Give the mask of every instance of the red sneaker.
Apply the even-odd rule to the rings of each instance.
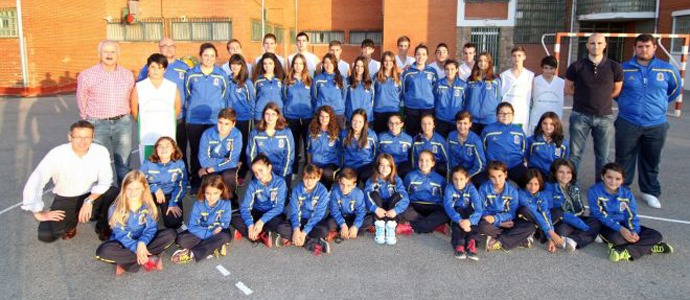
[[[237,181],[237,185],[240,186],[244,186],[245,184],[245,179],[243,178],[239,178],[238,176]]]
[[[272,236],[270,232],[263,232],[259,235],[259,239],[267,248],[271,248],[273,247],[273,243]]]
[[[314,256],[319,256],[323,251],[323,250],[321,245],[316,245],[314,248],[314,252],[313,250]]]
[[[448,233],[448,228],[446,224],[442,224],[435,228],[434,231],[441,233],[443,235],[447,235]]]
[[[371,233],[375,233],[375,227],[376,226],[372,225],[368,228],[368,232]]]
[[[116,265],[115,275],[118,277],[123,276],[126,271],[125,270],[121,265]]]
[[[330,231],[327,237],[327,241],[330,242],[334,240],[339,234],[337,231]]]
[[[398,225],[396,229],[396,234],[412,235],[413,231],[413,230],[409,223],[403,223]]]
[[[237,230],[235,230],[233,239],[236,241],[238,241],[242,239],[243,237],[241,233]]]
[[[479,259],[477,255],[476,242],[476,240],[472,239],[467,244],[467,258],[468,258],[475,261],[479,260]]]

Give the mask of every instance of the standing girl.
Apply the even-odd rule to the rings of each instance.
[[[527,147],[526,158],[528,163],[528,167],[533,168],[537,168],[542,174],[545,178],[549,172],[552,163],[557,159],[567,159],[569,156],[569,150],[568,141],[564,139],[562,125],[556,113],[552,112],[546,112],[541,117],[534,131],[534,135],[530,136],[527,140]]]
[[[170,228],[158,230],[157,225],[158,211],[151,195],[145,174],[139,171],[130,171],[123,180],[122,187],[117,199],[109,210],[109,225],[113,232],[109,240],[101,244],[96,251],[97,259],[110,263],[116,264],[116,275],[121,275],[125,272],[137,272],[142,265],[162,270],[162,260],[157,256],[173,244],[176,234],[175,230]]]
[[[226,244],[230,243],[231,237],[229,228],[231,219],[231,204],[228,200],[228,190],[223,181],[221,176],[217,175],[212,175],[204,178],[201,188],[196,196],[198,200],[194,204],[191,214],[187,223],[189,229],[179,234],[176,241],[183,249],[178,250],[172,255],[171,259],[172,263],[181,264],[189,262],[193,259],[197,262],[208,257],[212,254],[216,256],[226,256]]]
[[[389,154],[394,158],[398,176],[404,177],[408,172],[412,170],[413,166],[410,160],[410,154],[413,142],[412,137],[403,131],[403,125],[402,116],[396,113],[391,115],[388,120],[388,131],[380,133],[378,137],[379,141],[379,149],[381,153]]]
[[[169,137],[160,137],[154,147],[154,153],[143,164],[140,169],[145,175],[155,202],[160,207],[164,222],[165,227],[175,229],[181,227],[183,215],[183,200],[186,193],[187,183],[187,174],[181,151],[177,146],[174,140]]]
[[[307,164],[314,164],[323,170],[323,176],[321,176],[321,182],[328,188],[330,188],[335,179],[336,174],[341,165],[340,153],[341,141],[339,136],[340,132],[340,127],[336,120],[335,114],[333,110],[330,106],[320,106],[317,110],[309,128],[309,135],[306,148]]]
[[[372,167],[376,154],[378,139],[375,132],[368,127],[366,112],[362,109],[358,109],[354,111],[352,119],[350,122],[350,128],[341,132],[342,148],[342,165],[356,170],[359,177],[359,182],[362,183],[372,175]]]
[[[337,67],[337,60],[334,54],[328,53],[324,55],[321,64],[321,73],[315,76],[314,81],[314,87],[312,90],[312,99],[315,108],[327,105],[332,107],[337,117],[337,122],[341,127],[345,127],[345,102],[347,91],[346,82]]]
[[[256,107],[256,97],[254,87],[249,77],[248,66],[244,58],[241,54],[234,54],[230,57],[229,66],[231,72],[228,77],[228,90],[227,97],[228,107],[231,107],[236,113],[236,119],[235,126],[241,134],[242,140],[242,145],[247,145],[248,138],[250,131],[250,121],[253,120]],[[239,164],[239,168],[237,178],[239,185],[243,185],[248,169],[247,164]],[[246,153],[240,150],[240,162],[246,161]]]
[[[282,65],[275,54],[267,52],[263,54],[257,65],[253,78],[256,98],[256,106],[254,112],[254,120],[258,123],[263,117],[262,113],[267,104],[271,102],[275,103],[281,112],[283,107],[282,90],[282,83],[285,77],[285,74]]]
[[[263,111],[263,118],[253,130],[250,134],[248,147],[246,148],[248,163],[254,160],[260,154],[266,155],[274,166],[273,172],[277,175],[283,177],[286,181],[289,188],[291,184],[292,165],[295,158],[294,147],[294,142],[292,133],[287,126],[287,122],[283,117],[280,109],[277,104],[272,102],[267,104]]]
[[[227,74],[220,68],[215,65],[217,55],[217,51],[214,45],[210,43],[205,43],[200,46],[201,63],[188,71],[185,80],[185,87],[187,95],[187,133],[191,149],[190,166],[191,181],[192,191],[199,187],[200,181],[198,174],[200,166],[198,156],[200,140],[204,131],[217,123],[216,117],[221,109],[225,108],[228,104],[225,97],[227,89]]]
[[[378,134],[386,130],[386,123],[393,114],[399,113],[402,105],[401,97],[402,91],[402,85],[400,73],[398,73],[394,55],[391,51],[387,51],[382,54],[381,60],[383,67],[375,74],[374,83],[374,105],[373,109],[374,115],[374,129]]]
[[[307,144],[309,128],[314,112],[311,99],[311,90],[312,80],[306,67],[306,59],[302,54],[298,53],[292,58],[290,69],[283,85],[283,100],[285,104],[283,111],[294,139],[297,154],[293,163],[292,172],[296,175],[299,170],[299,163],[302,159]]]
[[[366,62],[366,58],[363,56],[358,56],[353,65],[353,70],[352,75],[348,78],[349,86],[346,101],[345,113],[347,120],[350,120],[354,111],[361,108],[365,110],[367,114],[367,120],[369,120],[370,125],[373,129],[373,119],[374,121],[373,109],[375,93],[372,85],[373,82],[370,76]]]
[[[390,154],[382,153],[377,158],[373,174],[366,183],[365,190],[367,207],[370,213],[372,213],[375,219],[375,242],[378,244],[384,244],[393,245],[397,243],[396,232],[398,226],[398,222],[409,205],[409,196],[406,190],[402,179],[398,176],[394,159]],[[409,225],[407,225],[408,230],[409,232]]]
[[[472,129],[476,134],[481,134],[485,126],[496,122],[496,107],[501,101],[501,81],[498,76],[494,74],[494,68],[491,54],[487,52],[483,52],[478,55],[477,61],[472,69],[472,73],[469,78],[466,93],[465,110],[469,112],[474,118]]]
[[[416,62],[403,72],[403,90],[402,92],[404,101],[406,118],[405,123],[408,133],[414,136],[419,132],[420,119],[424,115],[434,113],[434,99],[433,88],[437,81],[437,73],[434,68],[426,65],[428,54],[428,50],[427,46],[423,44],[419,44],[415,49],[415,56]]]
[[[455,127],[455,118],[457,114],[464,109],[465,92],[467,85],[465,81],[458,76],[459,64],[456,60],[446,60],[444,69],[446,74],[445,78],[439,80],[434,88],[435,104],[435,113],[438,120],[437,125],[437,130],[443,137],[447,137],[449,132]]]

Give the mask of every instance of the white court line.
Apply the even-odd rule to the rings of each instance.
[[[1,211],[0,210],[0,215],[1,215],[21,205],[24,202],[20,202],[7,208]],[[44,195],[51,191],[53,189],[47,189],[43,191],[43,195]]]
[[[686,224],[690,225],[690,221],[688,221],[673,219],[664,218],[651,216],[641,215],[638,214],[639,219],[640,218],[656,220],[674,223]]]

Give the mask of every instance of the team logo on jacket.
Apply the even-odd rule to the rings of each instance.
[[[427,73],[427,79],[431,81],[432,79],[433,81],[433,74],[431,73]]]
[[[314,197],[312,200],[311,205],[312,208],[315,208],[317,204],[318,200],[318,197]]]
[[[393,195],[395,192],[395,187],[391,184],[390,183],[387,187],[387,188],[389,195]]]
[[[142,210],[139,216],[138,223],[140,225],[145,225],[146,223],[146,218],[148,211],[146,210]]]
[[[461,93],[460,89],[455,89],[454,94],[455,97],[459,97],[460,95],[460,91]]]
[[[438,146],[434,145],[432,147],[432,152],[436,154],[438,151]]]
[[[431,189],[431,195],[435,195],[439,192],[439,188],[435,186],[434,185]]]
[[[561,148],[556,148],[555,151],[555,156],[560,157],[561,155]]]
[[[178,175],[178,174],[179,173],[175,172],[171,174],[171,182],[173,182],[177,181]]]
[[[520,142],[520,137],[517,135],[515,135],[514,138],[514,142],[515,144],[519,144]]]
[[[183,80],[185,76],[185,73],[183,72],[178,72],[178,75],[179,79]]]
[[[350,211],[354,211],[355,209],[356,199],[355,201],[354,199],[350,201],[349,204],[349,209]]]
[[[620,202],[619,204],[619,208],[621,212],[623,212],[627,210],[628,208],[628,203],[626,202]]]
[[[406,144],[401,144],[402,151],[404,152],[408,151],[408,145]]]
[[[630,81],[634,81],[635,79],[634,75],[632,75],[627,79]]]
[[[215,86],[219,86],[219,80],[218,78],[214,78],[213,85]]]
[[[664,81],[664,74],[660,72],[658,73],[657,74],[657,81]]]
[[[233,141],[232,139],[228,139],[226,142],[226,146],[229,151],[232,151],[233,149]]]
[[[278,191],[276,190],[272,190],[270,193],[270,199],[272,202],[276,202],[277,201]]]
[[[472,156],[473,154],[472,149],[469,147],[467,147],[467,154],[468,156]]]
[[[280,148],[284,148],[285,146],[285,140],[282,139],[278,141],[278,147]]]
[[[194,78],[194,82],[197,83],[198,82],[198,78]]]

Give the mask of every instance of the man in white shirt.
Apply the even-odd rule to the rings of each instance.
[[[511,50],[511,60],[513,66],[500,74],[502,87],[501,89],[503,102],[508,102],[513,106],[514,114],[513,123],[520,126],[527,135],[528,129],[534,76],[533,72],[524,68],[524,62],[526,58],[526,53],[523,47],[518,46]]]
[[[309,42],[309,37],[305,32],[301,32],[297,34],[296,38],[297,52],[292,54],[288,58],[288,65],[291,66],[292,58],[298,53],[302,54],[305,58],[307,62],[307,68],[311,77],[313,77],[317,66],[320,62],[319,58],[308,50]]]
[[[445,72],[445,64],[449,57],[449,52],[448,47],[446,43],[439,43],[436,48],[435,55],[437,60],[429,65],[429,66],[435,69],[439,80],[446,77]]]
[[[381,66],[380,62],[372,58],[372,56],[375,50],[375,45],[372,39],[365,39],[361,44],[361,52],[362,56],[366,57],[368,64],[368,68],[369,74],[376,74]]]
[[[275,52],[277,45],[277,38],[274,34],[270,33],[269,33],[264,36],[263,40],[263,44],[264,53],[274,53],[280,62],[284,69],[286,67],[285,62],[283,57],[279,55]],[[254,66],[256,66],[263,55],[262,53],[261,55],[257,56],[254,61]]]
[[[459,75],[463,80],[467,81],[471,75],[475,62],[476,49],[476,45],[472,43],[466,43],[463,47],[463,59],[460,65],[459,71]]]
[[[415,63],[415,58],[407,55],[410,45],[411,41],[409,37],[405,35],[399,37],[397,41],[398,54],[395,57],[397,66],[399,70],[398,71],[402,73],[405,70],[410,66]]]
[[[232,57],[232,55],[237,54],[242,54],[242,47],[240,41],[236,39],[231,39],[226,45],[227,50],[229,55],[228,58]],[[229,59],[228,62],[224,63],[221,67],[229,77],[231,74],[229,63]],[[252,65],[251,63],[247,63],[247,70],[251,77],[252,71]]]
[[[38,229],[38,239],[44,242],[52,242],[60,238],[67,240],[73,238],[76,234],[77,222],[84,223],[90,220],[94,211],[97,219],[96,230],[101,240],[107,239],[112,234],[107,222],[108,209],[118,193],[116,188],[112,186],[113,177],[108,150],[104,146],[93,143],[94,133],[94,126],[87,121],[82,120],[71,125],[68,137],[69,143],[58,146],[52,149],[42,160],[29,178],[24,188],[22,209],[33,213],[34,217],[40,222]],[[43,189],[51,178],[55,186],[53,190],[55,197],[49,210],[44,210]]]

